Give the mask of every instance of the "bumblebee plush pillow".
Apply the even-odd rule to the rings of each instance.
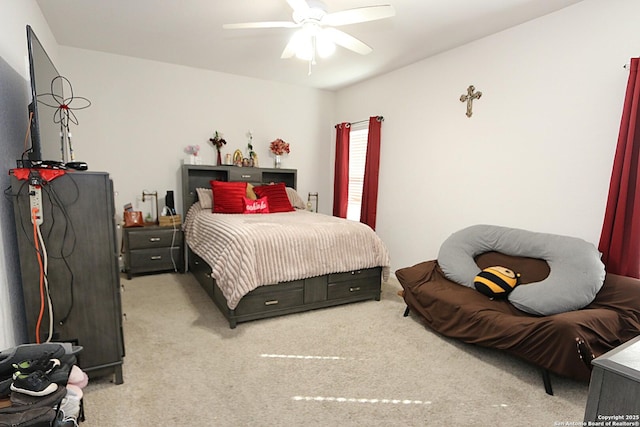
[[[509,293],[519,284],[520,275],[505,267],[499,266],[493,266],[483,270],[474,278],[474,287],[480,292],[492,298],[506,298]]]

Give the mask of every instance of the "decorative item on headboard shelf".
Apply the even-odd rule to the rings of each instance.
[[[242,167],[243,165],[243,156],[241,150],[237,149],[234,151],[233,158],[233,165],[236,166]]]
[[[249,160],[250,166],[254,167],[258,167],[258,160],[257,153],[254,152],[252,143],[253,137],[252,133],[250,130],[247,132],[247,136],[249,140],[247,145],[249,153]]]
[[[189,155],[190,164],[196,165],[201,164],[201,158],[197,155],[199,154],[200,146],[198,145],[187,145],[189,146],[185,147],[184,152]]]
[[[276,168],[281,168],[281,156],[286,153],[290,153],[290,148],[288,143],[279,138],[278,138],[270,143],[270,151],[275,155],[274,166]]]
[[[213,144],[217,151],[217,161],[216,165],[221,166],[222,164],[221,149],[223,145],[226,145],[227,141],[223,138],[222,133],[217,132],[216,130],[213,137],[208,140]]]
[[[308,195],[307,210],[311,211],[312,212],[318,212],[318,192],[309,192]]]

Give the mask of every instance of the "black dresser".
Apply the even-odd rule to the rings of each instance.
[[[78,358],[78,365],[91,376],[113,374],[116,383],[123,383],[122,368],[124,353],[118,260],[119,250],[116,243],[112,181],[107,173],[70,171],[56,177],[44,171],[39,174],[47,177],[41,185],[41,201],[32,201],[33,182],[17,178],[24,169],[11,171],[12,190],[28,336],[30,342],[45,342],[50,336],[52,341],[71,342],[84,347]],[[42,219],[39,235],[31,220],[33,204],[40,204]],[[46,281],[42,279],[46,260]],[[47,296],[47,289],[50,296],[50,305]]]

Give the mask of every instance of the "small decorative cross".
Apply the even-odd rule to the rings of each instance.
[[[474,93],[475,89],[474,85],[470,85],[467,90],[467,94],[465,96],[464,94],[460,96],[460,102],[467,102],[467,107],[466,116],[470,118],[472,115],[472,103],[474,99],[478,99],[482,96],[482,92],[479,91]]]

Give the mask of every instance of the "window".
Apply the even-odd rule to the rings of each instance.
[[[348,195],[347,218],[351,220],[360,221],[360,217],[366,157],[368,134],[368,122],[352,125],[350,132],[349,151],[349,174]]]

